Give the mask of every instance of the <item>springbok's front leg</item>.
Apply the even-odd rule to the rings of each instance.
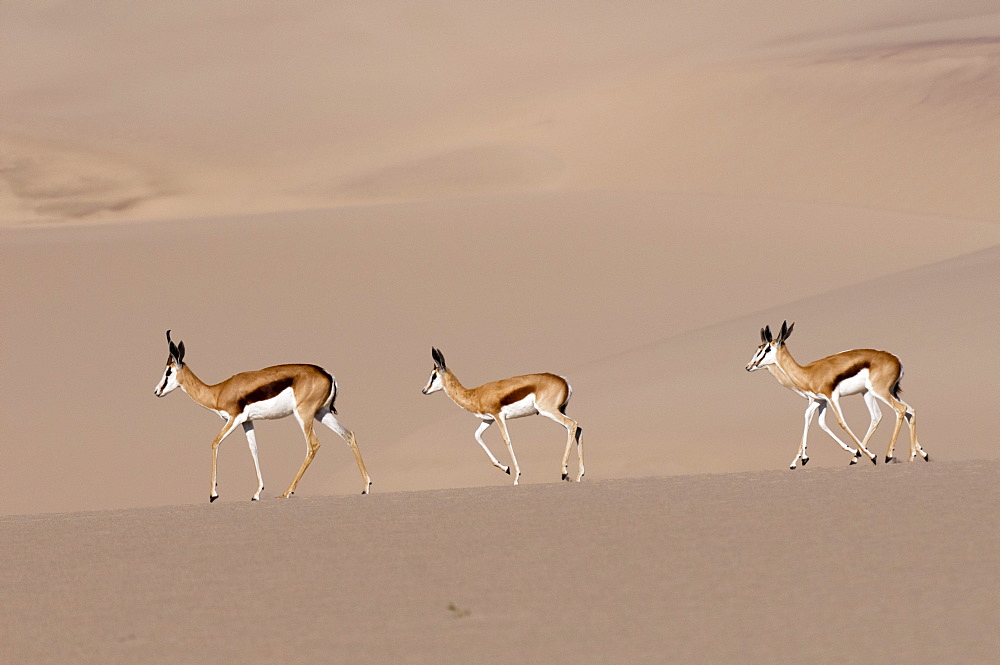
[[[234,431],[235,427],[244,421],[238,420],[238,416],[230,415],[226,425],[212,443],[212,487],[210,495],[210,503],[215,501],[218,497],[217,490],[217,460],[218,448],[221,443],[228,435]]]
[[[257,502],[260,498],[260,494],[264,487],[258,457],[258,449],[256,444],[254,427],[252,421],[247,421],[243,423],[243,427],[253,459],[258,480],[258,488],[251,500]]]
[[[800,460],[803,467],[808,463],[807,446],[808,431],[816,411],[820,407],[820,403],[816,400],[810,399],[804,414],[804,425],[802,438],[795,457],[788,468],[794,470]]]
[[[834,431],[830,428],[826,422],[826,416],[827,402],[824,401],[820,403],[820,408],[818,414],[818,422],[821,428],[825,432],[839,444],[843,449],[852,455],[850,465],[856,465],[861,455],[861,451],[849,446],[838,437]]]
[[[475,437],[477,441],[489,457],[493,465],[508,474],[510,474],[510,466],[502,465],[493,454],[482,439],[482,435],[494,422],[494,420],[483,420],[475,433]]]
[[[514,478],[514,485],[518,485],[520,473],[518,464],[509,436],[505,420],[502,414],[498,414],[495,419],[498,424],[503,439],[508,449],[512,462],[514,470],[513,474]]]
[[[864,453],[873,464],[877,464],[877,456],[869,450],[864,444],[854,433],[847,424],[842,412],[835,392],[828,401],[828,403],[832,409],[840,427],[845,430],[857,446],[859,451]]]

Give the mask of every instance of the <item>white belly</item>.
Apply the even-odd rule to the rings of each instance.
[[[848,396],[864,392],[869,389],[868,378],[869,380],[869,369],[863,369],[855,375],[842,381],[836,388],[836,392],[841,396]]]
[[[536,415],[538,412],[535,406],[535,395],[532,393],[520,400],[502,407],[501,413],[505,418],[510,419]]]
[[[280,419],[292,414],[296,408],[293,387],[288,387],[276,396],[269,399],[251,403],[246,406],[244,410],[247,420],[255,420]]]

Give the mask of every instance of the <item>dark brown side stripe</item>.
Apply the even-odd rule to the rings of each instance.
[[[261,386],[245,395],[238,403],[238,407],[242,412],[247,405],[276,397],[283,391],[293,385],[293,380],[290,376]]]
[[[859,361],[847,369],[836,376],[834,380],[834,386],[838,385],[843,381],[856,375],[861,371],[865,369],[870,369],[870,361]]]
[[[530,386],[525,386],[510,393],[501,400],[501,405],[504,406],[510,405],[523,399],[534,392],[534,388]]]

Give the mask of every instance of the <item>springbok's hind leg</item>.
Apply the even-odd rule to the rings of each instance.
[[[343,426],[330,409],[324,409],[316,414],[315,418],[342,438],[350,447],[355,457],[358,467],[363,479],[363,487],[362,494],[368,494],[372,483],[371,479],[367,471],[360,452],[354,433]]]
[[[307,443],[307,450],[306,455],[302,464],[296,475],[286,491],[276,498],[287,498],[292,495],[305,472],[310,465],[321,445],[319,440],[314,431],[313,421],[313,417],[305,417],[296,411],[295,416],[300,425]]]
[[[581,438],[582,434],[582,429],[576,421],[561,413],[557,412],[550,412],[539,409],[539,414],[562,425],[567,431],[568,438],[562,462],[562,480],[568,480],[568,461],[575,441],[578,449],[579,471],[576,479],[578,483],[582,478],[584,474],[584,468]]]

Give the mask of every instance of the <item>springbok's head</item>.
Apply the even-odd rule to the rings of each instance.
[[[434,367],[432,371],[428,382],[422,391],[425,395],[442,390],[444,386],[442,378],[442,374],[447,371],[444,356],[437,348],[432,347],[432,357],[434,361]]]
[[[179,386],[178,377],[178,373],[184,366],[183,360],[185,351],[183,340],[179,345],[175,345],[170,336],[169,329],[166,333],[169,353],[164,373],[154,392],[157,397],[161,397],[171,392]]]
[[[782,346],[790,335],[794,326],[794,321],[790,326],[785,320],[777,337],[774,339],[768,325],[761,329],[761,343],[752,359],[745,368],[748,372],[757,370],[768,365],[777,363],[776,358],[778,349]]]

